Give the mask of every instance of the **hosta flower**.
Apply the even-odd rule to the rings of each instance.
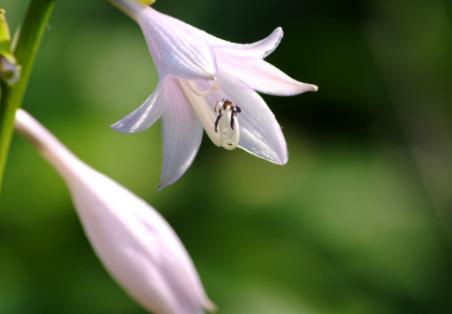
[[[283,35],[282,29],[278,28],[263,40],[250,44],[235,44],[215,37],[181,21],[161,13],[137,0],[108,0],[138,22],[143,32],[157,69],[160,81],[152,94],[139,108],[112,126],[118,131],[131,133],[141,131],[150,126],[162,117],[164,152],[163,170],[160,182],[160,188],[173,183],[184,173],[191,164],[198,150],[204,129],[214,144],[229,150],[238,147],[252,154],[277,164],[286,164],[288,157],[286,143],[280,127],[273,114],[257,92],[286,96],[317,90],[317,86],[298,82],[264,60],[279,44]]]
[[[83,163],[66,148],[41,125],[23,110],[19,110],[16,115],[16,126],[19,131],[29,138],[66,181],[85,232],[100,260],[115,279],[135,300],[148,310],[160,314],[201,314],[204,309],[213,310],[214,306],[207,297],[191,260],[178,237],[168,224],[152,207],[117,183]],[[108,302],[108,300],[99,300],[99,302]]]

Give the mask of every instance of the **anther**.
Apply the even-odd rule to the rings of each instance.
[[[215,104],[215,111],[218,115],[214,123],[214,129],[216,133],[219,133],[221,146],[226,149],[230,150],[234,149],[238,145],[240,137],[240,132],[239,123],[237,117],[237,113],[241,112],[240,106],[234,105],[230,100],[224,99]]]

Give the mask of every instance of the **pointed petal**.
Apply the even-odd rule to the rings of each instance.
[[[227,73],[232,76],[241,81],[251,88],[260,92],[271,95],[286,96],[295,95],[310,91],[317,91],[318,87],[315,85],[303,83],[295,80],[271,64],[263,60],[255,58],[238,58],[224,52],[218,54],[218,62],[220,70]]]
[[[163,118],[163,129],[164,151],[163,169],[158,189],[161,189],[177,181],[185,172],[192,163],[196,155],[202,140],[203,129],[190,104],[186,98],[176,80],[171,78],[165,92],[166,109]]]
[[[177,77],[193,79],[198,78],[213,79],[216,73],[216,69],[215,58],[211,48],[205,39],[200,35],[201,31],[181,21],[167,15],[158,12],[150,7],[146,7],[136,18],[143,32],[149,48],[154,59],[159,68],[165,68],[167,73]]]
[[[133,133],[142,131],[149,127],[153,124],[162,116],[164,109],[164,101],[162,93],[166,79],[162,79],[159,83],[153,93],[147,98],[143,104],[131,113],[119,121],[113,124],[112,127],[115,130],[124,133]]]
[[[264,100],[253,90],[236,81],[234,78],[219,72],[218,79],[221,87],[225,95],[239,105],[242,111],[238,117],[241,133],[240,138],[239,147],[256,156],[280,165],[287,163],[288,157],[287,146],[281,129],[274,115],[268,107]]]
[[[241,44],[233,43],[222,40],[215,37],[211,38],[212,42],[218,46],[220,50],[234,55],[239,56],[255,58],[265,58],[273,52],[277,48],[281,41],[284,35],[283,31],[281,27],[277,27],[272,33],[265,38],[259,41],[253,43],[247,44]]]

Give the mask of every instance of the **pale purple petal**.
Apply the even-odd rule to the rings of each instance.
[[[192,108],[175,79],[170,79],[165,90],[166,109],[163,118],[163,130],[164,150],[163,169],[158,189],[161,189],[177,181],[185,172],[192,163],[196,155],[202,140],[203,128]]]
[[[165,88],[165,83],[167,79],[162,79],[152,94],[147,98],[143,104],[131,113],[119,121],[112,125],[112,128],[119,132],[126,133],[133,133],[141,131],[149,127],[153,124],[162,116],[164,109],[165,102],[163,98],[163,91]]]
[[[164,68],[167,74],[182,78],[200,78],[213,79],[216,73],[216,66],[213,52],[209,44],[205,41],[201,31],[181,21],[159,12],[149,7],[140,11],[136,18],[143,32],[152,55],[159,68]]]
[[[210,42],[219,50],[227,52],[236,56],[255,58],[263,59],[269,55],[277,48],[281,41],[284,34],[281,27],[277,27],[270,35],[263,39],[259,41],[253,43],[247,44],[240,44],[229,42],[223,40],[210,35]]]
[[[271,64],[261,59],[253,58],[241,58],[225,52],[218,52],[217,55],[219,67],[220,70],[232,76],[246,84],[249,87],[260,92],[271,95],[288,96],[299,94],[310,91],[317,91],[317,86],[300,82],[295,80]]]
[[[281,129],[274,115],[268,107],[264,100],[254,91],[246,86],[238,82],[234,78],[220,72],[218,78],[222,90],[226,98],[230,99],[240,106],[242,112],[237,116],[240,123],[240,141],[238,146],[248,152],[256,156],[277,164],[283,164],[287,163],[288,157],[287,146]]]

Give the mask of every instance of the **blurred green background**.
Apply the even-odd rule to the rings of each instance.
[[[180,181],[159,193],[155,189],[161,172],[161,143],[159,126],[131,137],[113,132],[108,126],[139,105],[156,86],[156,74],[141,33],[131,20],[102,1],[58,1],[34,69],[24,107],[39,119],[82,159],[126,186],[156,207],[176,229],[196,264],[209,295],[224,314],[361,313],[452,313],[452,129],[452,2],[448,0],[365,0],[269,1],[159,0],[154,7],[228,40],[245,43],[261,39],[279,25],[285,29],[285,39],[269,60],[298,80],[320,85],[319,93],[286,98],[264,96],[283,127],[291,157],[286,167],[275,166],[238,150],[231,152],[216,148],[206,137],[194,164]],[[17,136],[13,143],[0,208],[0,313],[144,313],[113,281],[99,263],[84,236],[63,181],[29,144]],[[0,0],[14,29],[20,24],[29,1]]]

